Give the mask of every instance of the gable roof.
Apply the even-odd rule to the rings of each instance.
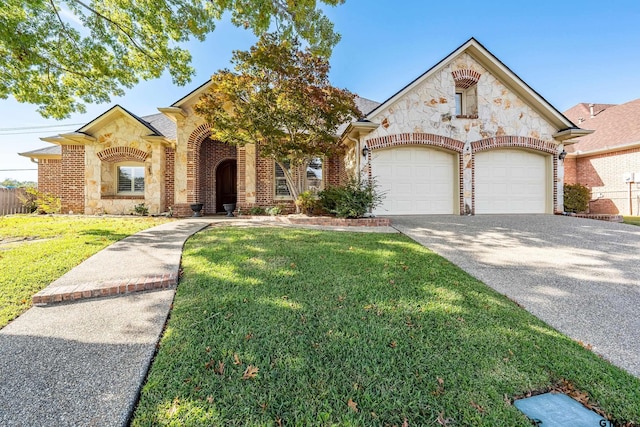
[[[636,144],[640,145],[640,98],[620,105],[610,104],[594,104],[594,117],[590,117],[589,103],[581,103],[567,110],[566,114],[574,118],[581,117],[585,120],[580,124],[588,129],[596,130],[593,134],[580,138],[578,143],[567,149],[568,152],[585,153],[604,150]]]
[[[172,104],[171,107],[176,107],[180,108],[185,104],[198,97],[209,88],[212,83],[211,78],[204,83],[177,101]]]
[[[150,136],[164,136],[161,132],[148,122],[144,120],[140,117],[132,113],[121,106],[117,104],[83,126],[76,131],[78,133],[90,134],[92,129],[101,127],[106,122],[112,120],[114,116],[121,114],[128,116],[137,121],[152,132]]]
[[[560,131],[571,129],[579,129],[575,124],[560,112],[512,71],[472,36],[470,39],[410,83],[369,113],[365,118],[372,119],[384,108],[392,104],[436,72],[442,66],[461,54],[466,52],[510,89]]]

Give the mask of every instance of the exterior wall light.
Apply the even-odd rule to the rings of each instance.
[[[559,160],[564,161],[565,157],[566,159],[567,153],[563,148],[563,150],[558,156]]]
[[[364,157],[368,157],[369,150],[368,146],[365,145],[362,149],[362,156]]]

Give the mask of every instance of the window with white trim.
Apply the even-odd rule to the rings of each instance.
[[[144,180],[144,174],[145,170],[144,166],[138,166],[122,165],[117,167],[117,194],[144,194],[144,189],[145,185]]]
[[[456,91],[455,96],[455,115],[458,116],[462,115],[465,110],[464,106],[463,105],[464,99],[463,92],[459,91]]]
[[[478,113],[477,88],[475,84],[467,88],[456,87],[455,98],[455,115],[465,117],[477,117]]]

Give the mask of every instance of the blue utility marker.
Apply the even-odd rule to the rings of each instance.
[[[611,427],[611,423],[596,413],[588,409],[578,402],[565,394],[553,393],[547,393],[527,398],[516,400],[513,405],[541,427]]]

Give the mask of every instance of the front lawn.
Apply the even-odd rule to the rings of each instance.
[[[512,404],[513,397],[561,386],[620,421],[640,423],[640,381],[567,338],[439,256],[400,235],[327,232],[281,228],[228,228],[203,231],[188,241],[183,258],[184,271],[167,328],[134,415],[132,425],[327,426],[399,426],[440,425],[528,426],[532,425]]]
[[[635,225],[640,226],[640,216],[624,216],[623,218],[623,222],[627,224]]]
[[[0,328],[29,308],[31,304],[31,297],[72,268],[90,256],[109,245],[131,234],[159,224],[167,220],[144,217],[118,217],[58,216],[15,215],[0,217]]]

